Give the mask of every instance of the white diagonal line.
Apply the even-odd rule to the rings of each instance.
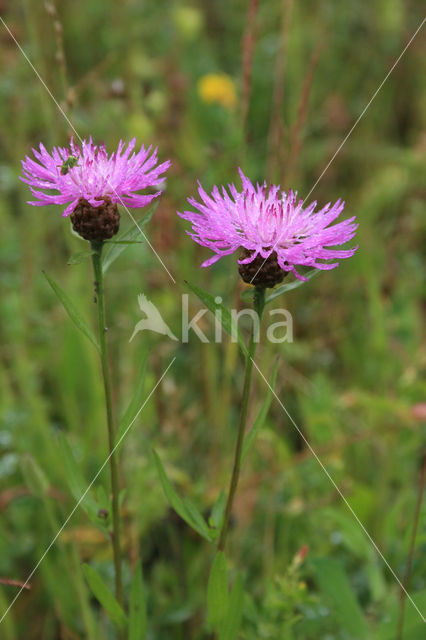
[[[426,619],[409,594],[399,578],[388,562],[379,548],[354,510],[326,468],[305,436],[303,432],[296,423],[257,365],[255,361],[251,358],[253,364],[284,411],[311,452],[332,484],[368,539],[387,567],[390,572],[397,582],[413,606],[419,614],[425,624],[426,623]]]
[[[333,155],[324,169],[307,195],[303,200],[306,201],[312,193],[335,159],[351,135],[382,88],[391,74],[394,70],[419,32],[426,20],[426,16],[420,24],[386,75],[353,125]],[[252,283],[268,259],[265,259],[251,280]],[[279,242],[279,238],[272,247],[272,253]]]
[[[162,381],[176,359],[174,356],[173,358],[137,412],[135,416],[122,435],[114,445],[113,449],[105,460],[80,498],[54,537],[51,541],[41,557],[17,593],[0,619],[0,625],[20,595],[34,575],[44,559],[68,523],[107,464],[117,448],[121,443],[131,427],[138,417],[141,412],[148,402],[155,391]]]
[[[307,195],[303,200],[307,200],[318,184],[350,136],[378,94],[393,71],[398,64],[413,41],[421,29],[426,20],[426,16],[420,24],[408,42],[399,56],[396,60],[379,86],[376,90],[363,110],[333,155],[323,171]]]
[[[56,106],[76,136],[81,143],[83,142],[82,138],[77,131],[62,107],[58,102],[45,82],[11,31],[2,17],[0,15],[0,20],[21,53],[41,83]],[[164,263],[162,259],[138,224],[133,215],[130,211],[114,188],[107,182],[108,186],[114,193],[120,204],[125,210],[149,246],[152,251],[167,273],[174,284],[176,284],[176,281]]]

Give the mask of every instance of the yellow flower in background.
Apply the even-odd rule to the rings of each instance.
[[[223,73],[210,73],[201,77],[198,83],[198,92],[202,101],[208,104],[218,103],[228,109],[231,109],[235,107],[237,101],[237,97],[235,84],[231,77]]]

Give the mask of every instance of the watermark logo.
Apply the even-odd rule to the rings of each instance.
[[[164,335],[166,335],[174,341],[178,341],[178,338],[173,333],[165,322],[156,306],[143,294],[138,294],[138,303],[141,310],[146,316],[146,318],[141,320],[136,324],[132,335],[128,342],[132,341],[137,333],[142,331],[149,330]]]
[[[194,317],[190,318],[189,311],[189,294],[182,294],[181,317],[181,335],[180,339],[173,333],[158,309],[144,294],[139,294],[138,299],[139,307],[146,317],[137,323],[129,340],[130,343],[139,332],[149,330],[168,337],[173,340],[188,344],[191,330],[202,343],[214,342],[221,343],[224,335],[222,298],[219,296],[214,299],[217,306],[214,315],[206,308],[200,309]],[[265,318],[264,325],[268,319],[270,321],[266,329],[266,340],[273,343],[293,342],[293,319],[291,313],[286,309],[273,309],[264,314]],[[239,325],[242,318],[249,318],[254,327],[254,342],[260,342],[260,320],[256,311],[250,308],[239,310],[233,309],[229,311],[230,316],[228,324],[232,342],[237,342]],[[214,317],[213,338],[209,339],[205,332],[206,317]],[[203,320],[203,329],[198,325]],[[277,320],[279,316],[279,321],[270,322],[273,318]]]

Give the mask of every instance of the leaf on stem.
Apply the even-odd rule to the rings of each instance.
[[[269,386],[267,388],[264,401],[252,427],[245,438],[241,458],[241,464],[244,460],[258,433],[263,425],[270,407],[272,399],[273,391],[276,381],[278,369],[278,361],[275,362]]]
[[[76,253],[72,256],[71,256],[67,262],[68,265],[76,265],[81,263],[85,259],[90,257],[94,254],[94,250],[89,250],[87,251],[81,251]]]
[[[77,503],[81,500],[80,505],[82,507],[93,522],[100,526],[100,522],[98,517],[99,505],[87,489],[88,484],[84,478],[70,446],[64,435],[60,432],[59,437],[59,445],[61,457],[61,463],[63,467],[66,480],[69,488]],[[82,499],[83,494],[84,498]]]
[[[100,348],[97,340],[91,328],[81,315],[80,313],[74,304],[61,288],[47,273],[43,271],[44,276],[67,312],[70,318],[78,329],[89,339],[100,353]]]
[[[139,561],[135,568],[131,584],[130,591],[129,619],[128,640],[146,640],[147,634],[147,627],[146,604],[145,592],[142,577],[141,564]]]
[[[266,297],[265,304],[270,302],[279,296],[285,293],[301,286],[307,282],[297,279],[296,279],[291,282],[282,284],[282,285],[272,290],[270,294]],[[313,269],[302,275],[309,280],[317,274],[320,273],[320,269]]]
[[[241,624],[243,608],[243,602],[244,596],[242,579],[241,574],[238,574],[230,594],[227,612],[220,629],[219,640],[237,640],[239,628]]]
[[[226,495],[224,490],[222,490],[219,495],[212,509],[210,520],[209,524],[216,529],[217,533],[220,531],[223,523],[224,515],[226,504]]]
[[[103,242],[105,243],[103,244],[122,244],[126,245],[133,244],[143,244],[143,241],[125,240],[107,240]]]
[[[167,476],[159,456],[155,450],[153,450],[154,459],[158,472],[163,489],[167,499],[172,507],[181,518],[194,530],[205,539],[211,542],[213,537],[203,517],[196,507],[187,499],[182,500],[175,491]]]
[[[301,286],[307,282],[295,278],[295,279],[290,282],[285,283],[275,288],[270,289],[270,294],[266,296],[265,304],[269,303],[277,297],[285,293]],[[243,299],[252,301],[254,293],[254,287],[252,286],[243,290],[240,296]],[[320,269],[312,269],[302,275],[309,280],[321,271]]]
[[[143,396],[146,374],[146,370],[148,354],[144,353],[138,377],[137,379],[135,391],[131,400],[120,422],[115,440],[116,449],[115,450],[117,455],[124,441],[124,435],[131,426],[143,403]]]
[[[125,613],[116,599],[105,584],[100,576],[93,568],[86,564],[83,564],[83,571],[86,579],[93,594],[105,610],[110,618],[113,624],[120,629],[124,629],[127,625],[127,619]]]
[[[217,630],[219,626],[224,618],[228,608],[229,595],[228,592],[228,583],[226,559],[224,553],[219,551],[216,555],[211,569],[208,583],[207,596],[208,620],[213,629]]]
[[[141,231],[148,223],[151,219],[158,205],[158,200],[149,210],[145,216],[124,233],[119,235],[113,242],[107,244],[104,250],[102,258],[102,270],[104,274],[115,260],[120,256],[130,243],[132,243],[137,237],[141,235]]]

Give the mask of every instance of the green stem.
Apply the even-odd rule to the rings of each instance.
[[[241,459],[243,447],[248,408],[248,404],[250,393],[253,363],[258,337],[258,328],[260,328],[260,323],[265,303],[265,289],[256,287],[254,291],[254,308],[258,315],[259,320],[257,328],[254,321],[252,325],[252,331],[248,351],[246,358],[244,383],[239,425],[232,473],[223,522],[217,547],[219,551],[224,551],[228,532],[233,503],[238,483],[241,466]]]
[[[100,353],[104,387],[108,434],[110,475],[111,479],[112,503],[112,522],[113,528],[112,539],[115,573],[115,588],[117,600],[121,606],[123,602],[122,578],[121,569],[120,536],[119,495],[119,488],[117,464],[117,456],[114,452],[114,442],[115,436],[113,420],[111,384],[108,362],[106,339],[106,333],[103,276],[101,259],[103,242],[92,242],[92,249],[94,253],[92,257],[95,279],[95,288],[98,313]]]

